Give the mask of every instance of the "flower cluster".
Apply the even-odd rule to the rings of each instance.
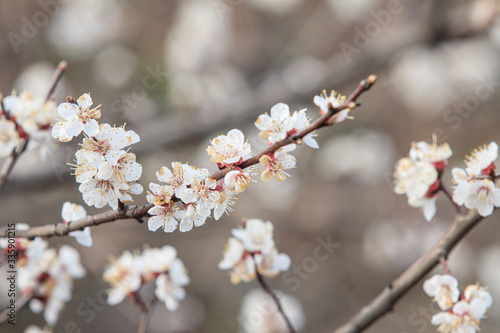
[[[436,203],[438,192],[441,187],[440,179],[442,171],[447,165],[447,159],[453,154],[447,142],[439,146],[436,142],[436,136],[433,136],[433,143],[429,144],[423,141],[413,143],[409,153],[409,157],[402,158],[397,162],[394,173],[394,178],[395,184],[394,191],[398,194],[406,194],[408,199],[408,204],[413,207],[421,208],[427,221],[431,221],[436,212]]]
[[[270,145],[283,140],[302,131],[310,126],[310,119],[305,115],[306,109],[295,111],[291,116],[289,106],[283,103],[279,103],[271,108],[271,117],[267,114],[260,115],[255,123],[256,127],[262,132],[258,133],[261,138],[268,139]],[[283,171],[295,167],[296,162],[295,158],[287,153],[295,149],[295,145],[292,144],[287,146],[283,147],[272,153],[261,156],[259,160],[265,169],[261,175],[262,181],[270,181],[273,177],[278,181],[285,181],[285,175],[290,176]],[[318,135],[314,131],[304,136],[301,141],[313,148],[319,148],[319,146],[314,138]]]
[[[178,228],[182,232],[186,232],[204,224],[206,220],[213,212],[214,218],[218,220],[224,213],[229,213],[236,202],[236,195],[247,189],[253,180],[256,170],[254,164],[244,167],[244,162],[252,158],[253,154],[250,144],[246,142],[243,133],[237,129],[232,129],[225,135],[220,135],[210,141],[211,145],[206,150],[221,171],[225,169],[224,178],[211,175],[207,169],[201,169],[179,162],[173,162],[170,169],[164,165],[156,174],[157,180],[165,184],[150,183],[147,197],[148,203],[155,205],[147,211],[151,216],[148,222],[148,230],[155,231],[161,228],[166,232],[172,232]],[[291,113],[287,104],[279,103],[271,108],[271,115],[265,114],[260,115],[255,124],[260,131],[259,136],[269,140],[270,145],[305,131],[309,130],[294,141],[298,144],[304,143],[312,148],[320,148],[314,138],[318,135],[310,129],[311,125],[305,109]],[[278,182],[284,181],[289,174],[284,171],[296,167],[296,158],[288,153],[296,149],[296,144],[291,143],[259,157],[259,162],[265,168],[261,175],[261,179],[266,182],[274,178]],[[346,98],[333,93],[330,97],[316,96],[315,102],[323,111],[324,103],[323,99],[327,99],[326,105],[340,106]],[[341,122],[348,117],[346,109],[345,114],[339,113],[335,114],[336,122]],[[91,168],[84,168],[79,173],[84,174],[96,171]]]
[[[217,221],[225,213],[230,212],[236,201],[235,195],[245,190],[250,184],[252,180],[252,173],[237,167],[245,160],[252,156],[251,145],[244,142],[244,137],[241,131],[235,129],[228,132],[227,136],[221,135],[211,141],[212,145],[207,148],[207,152],[215,163],[221,168],[231,167],[232,171],[228,172],[223,180],[218,185],[216,180],[210,177],[208,169],[199,169],[189,165],[176,162],[171,163],[172,170],[165,166],[156,173],[157,180],[167,185],[161,185],[151,182],[149,188],[147,199],[149,203],[155,205],[147,212],[152,216],[148,222],[149,230],[155,231],[161,227],[166,232],[172,232],[178,228],[182,232],[186,232],[204,224],[213,211],[214,217]],[[182,202],[182,208],[175,203]]]
[[[163,302],[168,310],[174,311],[178,308],[179,304],[185,297],[185,291],[183,287],[189,284],[190,281],[183,263],[177,256],[177,252],[175,248],[167,245],[160,249],[154,248],[147,248],[140,255],[131,253],[127,251],[122,254],[118,259],[112,260],[111,264],[104,272],[103,279],[110,284],[110,288],[108,298],[108,304],[113,305],[121,303],[126,297],[135,303],[139,298],[138,292],[141,287],[147,283],[154,282],[156,286],[155,293],[157,299]]]
[[[259,219],[249,219],[244,222],[243,228],[233,229],[232,232],[233,237],[229,238],[227,245],[223,254],[223,258],[218,267],[223,270],[231,270],[230,278],[233,284],[237,284],[242,281],[249,282],[255,278],[257,273],[270,277],[275,277],[281,272],[287,271],[291,265],[291,261],[288,255],[279,253],[276,248],[273,238],[273,224],[270,222],[264,222]]]
[[[44,101],[43,99],[34,97],[30,92],[24,92],[18,95],[13,94],[3,98],[0,111],[0,157],[4,157],[8,155],[19,145],[22,140],[29,140],[28,149],[40,148],[39,153],[43,160],[51,150],[53,146],[53,141],[50,135],[50,131],[51,125],[55,122],[56,112],[56,105],[52,100]]]
[[[142,166],[136,162],[136,156],[132,153],[128,152],[127,147],[140,141],[139,136],[132,130],[127,131],[122,127],[112,127],[108,124],[100,124],[95,120],[100,118],[101,112],[98,107],[91,109],[93,103],[89,94],[84,94],[75,101],[68,97],[69,102],[60,104],[58,108],[59,121],[53,126],[52,136],[63,142],[69,141],[83,131],[86,135],[81,145],[81,149],[76,152],[76,163],[73,167],[77,182],[81,184],[79,188],[87,205],[101,208],[108,205],[116,211],[119,201],[124,203],[133,201],[130,194],[141,194],[143,190],[142,186],[137,183],[142,173]]]
[[[40,238],[36,238],[32,241],[25,239],[15,239],[14,245],[6,239],[1,239],[0,244],[0,248],[4,249],[5,254],[10,254],[14,251],[17,258],[17,283],[21,294],[27,297],[30,297],[29,306],[32,311],[36,313],[44,312],[45,321],[52,327],[56,324],[60,313],[65,304],[71,300],[73,284],[73,279],[82,278],[85,274],[85,270],[80,263],[80,257],[77,251],[68,245],[64,245],[57,250],[48,247],[47,242]],[[25,230],[29,228],[27,225],[19,224],[15,227],[20,230]]]
[[[493,301],[489,292],[484,288],[478,285],[470,285],[466,287],[462,295],[460,295],[457,279],[450,275],[436,275],[425,281],[423,286],[425,293],[434,299],[443,311],[433,316],[431,322],[432,324],[438,326],[439,333],[474,333],[479,330],[479,325],[482,318],[484,318],[486,312],[491,306]]]
[[[467,157],[465,170],[460,168],[452,168],[453,179],[455,184],[453,194],[453,200],[459,205],[463,205],[469,209],[477,209],[479,214],[484,217],[492,214],[494,207],[500,207],[500,189],[495,186],[495,162],[498,156],[498,146],[494,141],[489,144],[475,150]]]
[[[64,223],[69,223],[86,217],[87,213],[83,206],[68,202],[65,202],[62,208],[61,215]],[[84,246],[88,247],[92,246],[92,239],[89,227],[85,227],[83,230],[75,231],[69,233],[69,236],[74,237],[78,243]]]

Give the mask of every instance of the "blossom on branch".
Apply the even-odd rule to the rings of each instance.
[[[84,94],[78,98],[75,103],[64,103],[60,104],[57,110],[59,121],[54,126],[52,132],[52,136],[63,142],[69,141],[74,137],[79,135],[82,131],[90,137],[95,136],[99,130],[99,123],[95,120],[101,118],[101,113],[99,109],[100,105],[92,109],[90,107],[92,106],[93,102],[89,94]]]
[[[4,119],[0,119],[0,158],[8,156],[20,143],[20,137],[18,132],[16,128],[16,124],[10,120]]]
[[[133,254],[127,251],[124,252],[121,257],[116,260],[112,260],[112,264],[106,269],[103,275],[103,279],[110,284],[111,288],[108,296],[108,304],[115,305],[121,302],[128,297],[132,302],[137,303],[139,299],[138,292],[145,284],[154,283],[156,287],[155,292],[156,297],[165,304],[166,308],[170,311],[175,311],[178,307],[179,302],[185,298],[185,294],[184,286],[188,285],[190,281],[183,263],[177,256],[176,248],[166,245],[159,249],[155,248],[147,248],[140,254]]]
[[[287,136],[287,133],[293,129],[294,121],[290,114],[289,106],[283,103],[278,103],[271,108],[271,116],[266,114],[260,115],[255,123],[256,127],[260,130],[259,137],[266,139],[268,139],[271,144],[284,140]]]
[[[244,141],[244,135],[239,129],[233,129],[226,134],[228,135],[220,135],[211,141],[211,145],[206,150],[211,157],[211,161],[217,163],[220,167],[224,167],[241,164],[245,160],[252,156],[251,147],[249,143]]]
[[[465,169],[457,168],[453,168],[452,173],[454,183],[453,192],[453,201],[459,205],[463,205],[469,209],[477,209],[479,214],[484,217],[491,215],[495,207],[500,207],[500,189],[496,187],[495,180],[495,171],[496,167],[494,162],[497,158],[498,145],[493,141],[488,146],[484,146],[474,150],[471,155],[467,157]]]
[[[433,143],[429,144],[423,141],[413,143],[409,153],[409,157],[402,158],[397,163],[394,170],[394,181],[395,185],[394,190],[396,194],[406,194],[410,206],[417,208],[421,208],[424,216],[427,221],[431,221],[436,212],[436,203],[438,192],[441,188],[440,177],[442,171],[447,164],[447,159],[451,156],[452,152],[448,144],[446,143],[440,145],[436,143],[436,137],[433,135]]]
[[[331,110],[333,110],[341,105],[345,102],[346,97],[340,94],[333,90],[331,92],[330,96],[327,95],[325,89],[322,94],[323,95],[318,95],[314,97],[314,104],[320,107],[320,114],[327,114]],[[350,109],[348,108],[335,113],[330,119],[333,123],[340,123],[348,119],[353,119],[353,117],[349,115]]]
[[[281,272],[287,271],[291,265],[291,261],[288,255],[278,253],[273,238],[273,226],[271,222],[264,222],[259,219],[248,219],[242,228],[232,230],[233,237],[229,239],[224,252],[222,261],[218,265],[221,270],[231,270],[231,283],[236,284],[242,281],[249,282],[253,280],[257,273],[270,277],[275,277]]]
[[[493,301],[489,292],[484,288],[477,285],[470,285],[466,287],[462,296],[460,297],[457,280],[452,275],[436,275],[424,282],[424,291],[435,300],[444,312],[436,313],[431,320],[431,324],[438,326],[439,333],[474,333],[478,331],[480,322],[485,316],[486,311],[491,307]]]
[[[69,223],[86,217],[87,213],[83,206],[78,205],[70,202],[65,202],[62,208],[61,215],[64,223]],[[86,227],[82,230],[69,232],[69,236],[70,236],[75,238],[77,242],[84,246],[88,247],[92,246],[92,239],[90,231],[90,227]]]
[[[279,182],[283,181],[287,178],[284,176],[292,177],[283,170],[294,168],[296,164],[296,160],[294,156],[287,154],[296,149],[296,144],[290,144],[279,149],[275,152],[267,155],[263,155],[259,160],[260,162],[265,168],[261,175],[261,179],[266,182],[271,180],[273,177]]]
[[[44,240],[38,237],[31,241],[24,239],[15,239],[17,260],[17,285],[20,294],[30,298],[28,305],[33,312],[38,313],[43,312],[45,321],[53,328],[56,323],[60,313],[66,303],[71,300],[73,284],[73,279],[78,279],[85,276],[85,270],[80,263],[80,257],[77,251],[68,245],[64,245],[57,250],[52,248],[48,248],[48,243]],[[1,239],[0,246],[5,249],[9,249],[7,239]],[[28,225],[15,225],[19,229],[27,229]]]

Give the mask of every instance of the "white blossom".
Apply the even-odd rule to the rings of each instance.
[[[491,171],[495,169],[494,163],[498,156],[498,146],[495,142],[491,142],[489,145],[485,145],[474,150],[465,162],[467,167],[466,168],[467,174],[471,177],[476,177],[488,175]]]
[[[261,179],[266,182],[271,180],[273,177],[279,182],[283,181],[287,178],[284,176],[290,176],[283,170],[294,168],[296,164],[296,160],[294,156],[287,154],[296,148],[296,144],[290,144],[279,149],[275,152],[267,155],[263,155],[259,160],[259,161],[265,168],[261,175]]]
[[[227,166],[235,164],[240,164],[245,160],[252,156],[251,147],[249,143],[244,141],[244,135],[239,129],[233,129],[226,134],[228,135],[220,135],[211,141],[212,145],[207,148],[208,154],[212,157],[210,161]]]
[[[283,103],[279,103],[271,108],[271,116],[266,114],[260,115],[255,123],[256,127],[260,130],[259,136],[262,138],[268,138],[271,144],[284,140],[287,136],[287,133],[293,129],[294,121],[290,114],[289,106]]]
[[[82,131],[87,135],[91,137],[97,134],[99,130],[99,123],[94,119],[100,119],[101,113],[98,106],[92,109],[90,108],[93,103],[89,94],[84,94],[77,99],[76,103],[64,103],[60,104],[57,110],[57,113],[59,117],[59,121],[54,125],[52,133],[53,137],[58,139],[64,142],[69,141],[74,137],[79,135]]]
[[[62,208],[61,215],[64,223],[69,223],[86,217],[87,213],[83,206],[78,205],[70,202],[65,202]],[[92,239],[89,227],[85,227],[83,230],[75,231],[69,233],[69,236],[74,237],[78,243],[84,246],[88,247],[92,246]]]
[[[5,119],[0,119],[0,157],[5,157],[12,153],[13,150],[19,145],[20,141],[20,137],[16,127],[15,123],[9,120]]]
[[[423,288],[426,294],[433,298],[438,304],[442,310],[448,310],[458,301],[460,293],[458,289],[458,282],[453,276],[449,275],[435,275],[431,278],[426,280],[423,285]]]

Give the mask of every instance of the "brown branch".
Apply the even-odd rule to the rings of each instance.
[[[109,211],[94,215],[90,215],[84,218],[68,223],[64,223],[62,222],[54,224],[48,224],[43,226],[35,227],[25,230],[16,230],[16,237],[32,239],[36,237],[41,237],[64,236],[73,231],[81,230],[86,227],[95,226],[102,224],[119,220],[130,219],[136,219],[138,220],[147,215],[147,211],[154,206],[152,204],[141,207],[133,206],[129,207],[125,206],[121,209],[114,211]],[[0,231],[0,237],[7,237],[7,229],[3,227]]]
[[[139,220],[148,215],[147,211],[154,206],[151,204],[141,207],[121,207],[116,211],[110,211],[94,215],[69,223],[60,223],[31,228],[27,230],[16,230],[16,237],[22,237],[31,239],[38,236],[42,237],[63,236],[72,231],[81,230],[86,227],[93,226],[118,220],[133,218]],[[261,156],[272,153],[284,146],[292,144],[296,142],[312,132],[325,126],[329,126],[328,120],[336,113],[348,108],[353,108],[358,105],[357,98],[364,92],[371,88],[377,79],[375,75],[370,75],[367,79],[362,81],[351,95],[340,106],[331,109],[325,114],[316,119],[311,125],[302,131],[270,146],[260,153],[244,161],[239,167],[243,169],[249,167],[258,163]],[[221,180],[233,167],[220,170],[208,176],[215,180]],[[7,237],[7,229],[4,228],[0,230],[0,237]],[[172,200],[179,201],[175,196]]]
[[[46,102],[50,100],[53,94],[65,71],[67,67],[67,62],[63,60],[58,65],[56,70],[51,84],[46,96],[45,100]]]
[[[424,255],[381,292],[377,297],[364,307],[348,322],[336,330],[335,333],[356,333],[362,331],[388,312],[392,310],[397,301],[404,295],[440,262],[441,258],[446,258],[458,242],[460,242],[483,218],[474,210],[464,215],[458,215],[451,226],[447,231],[438,241],[431,250]]]
[[[287,326],[290,333],[296,333],[296,331],[293,327],[289,319],[285,313],[277,296],[270,287],[267,283],[263,277],[258,271],[257,263],[256,263],[254,258],[255,270],[256,276],[259,283],[266,293],[268,293],[275,303],[279,312],[285,321]]]
[[[20,144],[15,148],[14,149],[4,163],[1,170],[0,171],[0,189],[3,187],[19,156],[26,150],[28,144],[28,140],[22,140]]]

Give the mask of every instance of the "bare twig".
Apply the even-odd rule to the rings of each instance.
[[[4,163],[1,170],[0,171],[0,189],[3,187],[19,156],[26,150],[28,144],[28,140],[22,140],[18,146],[14,149]]]
[[[61,79],[63,74],[67,67],[67,62],[63,59],[58,65],[54,75],[53,80],[48,91],[46,96],[45,101],[49,101],[51,98],[57,86]]]
[[[142,218],[148,215],[147,211],[154,206],[151,204],[141,207],[134,206],[130,207],[125,207],[116,211],[110,211],[91,216],[69,223],[60,223],[31,228],[27,230],[20,230],[16,231],[16,237],[23,237],[31,239],[38,236],[42,237],[61,236],[67,235],[71,231],[81,230],[89,226],[93,226],[114,221],[132,218],[141,221]],[[325,126],[329,126],[328,120],[334,115],[344,109],[357,107],[357,98],[364,92],[371,88],[377,79],[375,75],[370,75],[366,80],[362,80],[353,93],[346,99],[344,103],[335,108],[330,109],[327,113],[319,117],[308,127],[300,132],[270,146],[260,153],[244,161],[239,167],[243,169],[249,167],[258,163],[261,156],[272,153],[284,146],[292,144],[297,142],[308,134]],[[216,180],[220,180],[230,171],[234,169],[234,167],[219,170],[208,177]],[[0,237],[7,237],[7,229],[4,228],[0,230]],[[179,198],[174,197],[173,201],[179,201]]]
[[[465,215],[458,215],[451,226],[447,231],[438,241],[431,250],[424,255],[383,290],[380,294],[361,310],[345,324],[336,330],[335,333],[356,333],[361,332],[385,314],[390,311],[399,299],[415,285],[429,272],[437,265],[439,264],[441,259],[447,256],[455,246],[459,242],[483,219],[474,209]]]
[[[285,321],[287,326],[289,330],[289,332],[294,333],[296,332],[287,316],[284,312],[280,302],[277,296],[267,283],[263,277],[258,271],[257,263],[256,263],[254,258],[255,270],[257,279],[259,283],[266,293],[268,293],[275,303],[279,312]]]

